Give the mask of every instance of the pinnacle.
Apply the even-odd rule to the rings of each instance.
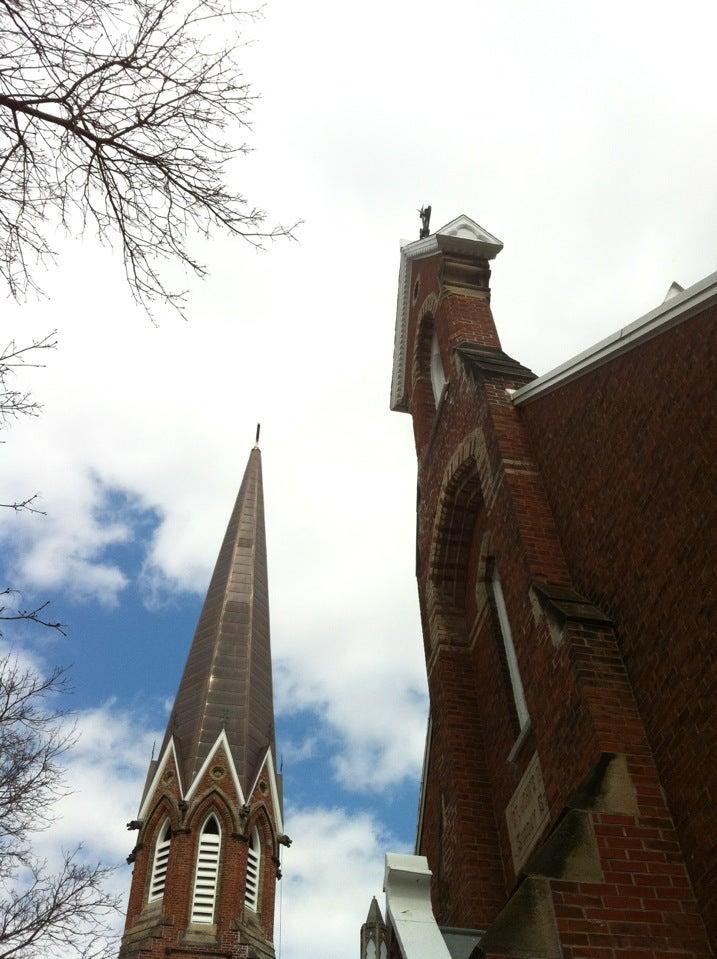
[[[383,926],[384,922],[380,908],[375,896],[373,896],[366,920],[366,924],[373,924]]]

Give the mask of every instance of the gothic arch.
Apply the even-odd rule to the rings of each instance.
[[[226,835],[241,832],[241,825],[236,811],[229,798],[219,786],[212,786],[201,794],[197,799],[187,817],[185,825],[188,831],[192,831],[198,818],[203,823],[206,816],[212,811],[216,814]]]
[[[489,584],[494,562],[494,554],[493,537],[490,530],[486,530],[481,540],[475,591],[476,613],[476,622],[480,621],[485,611],[489,607],[490,595]]]
[[[274,824],[266,803],[262,800],[253,807],[244,829],[244,833],[246,837],[250,837],[252,830],[256,827],[259,831],[260,835],[264,840],[267,847],[271,849],[273,855],[278,857],[278,838]]]
[[[144,877],[142,883],[142,902],[146,904],[149,898],[158,834],[168,820],[170,824],[172,837],[175,833],[180,819],[178,805],[175,797],[165,794],[160,794],[156,799],[147,816],[138,837],[138,845],[135,850],[142,846],[144,859]]]
[[[459,444],[445,470],[441,483],[434,520],[429,558],[429,575],[426,595],[432,645],[436,646],[439,642],[466,643],[468,638],[465,616],[465,600],[470,552],[477,517],[481,509],[486,509],[494,499],[495,483],[490,467],[485,439],[482,429],[476,429]]]
[[[416,322],[416,331],[413,342],[411,386],[412,393],[414,392],[418,383],[423,378],[427,378],[430,382],[430,355],[431,341],[435,325],[435,318],[439,304],[439,299],[436,293],[432,292],[425,297],[418,312]]]
[[[165,818],[169,818],[173,832],[177,829],[180,818],[178,803],[175,797],[162,792],[156,799],[145,819],[140,836],[142,841],[151,840],[159,826]]]

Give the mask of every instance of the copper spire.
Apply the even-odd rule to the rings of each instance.
[[[275,759],[274,726],[268,595],[261,455],[256,445],[251,451],[242,482],[212,576],[169,721],[162,752],[173,734],[184,790],[188,789],[220,734],[225,729],[238,775],[245,794],[251,786],[269,746]]]

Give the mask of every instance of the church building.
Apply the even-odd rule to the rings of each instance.
[[[520,959],[707,959],[717,947],[717,560],[717,403],[717,272],[687,289],[674,284],[656,309],[540,378],[503,350],[490,303],[490,266],[503,244],[466,215],[401,248],[391,408],[411,415],[418,462],[416,567],[430,705],[414,855],[386,855],[384,915],[373,902],[361,935],[361,958],[372,959],[383,946],[390,959],[466,959],[492,955]]]
[[[268,593],[261,454],[257,445],[252,450],[213,573],[159,754],[150,764],[137,819],[127,825],[139,834],[132,854],[133,874],[120,959],[158,959],[162,957],[249,959],[273,959],[275,886],[280,874],[280,845],[290,843],[283,833],[281,779],[276,770]]]

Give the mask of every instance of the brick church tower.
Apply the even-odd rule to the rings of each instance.
[[[137,819],[128,826],[139,831],[136,845],[129,859],[134,865],[125,930],[120,951],[121,959],[232,957],[272,959],[275,887],[279,874],[279,845],[290,841],[283,835],[281,785],[276,771],[267,574],[261,456],[257,445],[252,450],[205,599],[158,758],[151,762]]]
[[[411,415],[418,461],[416,570],[431,704],[414,856],[387,854],[385,878],[387,931],[390,959],[442,959],[495,956],[541,959],[707,959],[717,938],[717,761],[715,622],[715,451],[714,383],[717,376],[717,273],[687,290],[674,286],[659,308],[540,379],[503,351],[490,307],[490,263],[503,244],[465,215],[401,249],[391,407]]]

